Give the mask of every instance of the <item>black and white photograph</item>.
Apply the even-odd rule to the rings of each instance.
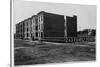
[[[69,62],[74,63],[93,61],[96,61],[96,35],[97,13],[97,9],[96,5],[84,5],[80,4],[62,3],[43,2],[33,1],[15,0],[13,0],[13,22],[12,20],[13,28],[13,32],[14,40],[13,38],[14,45],[13,49],[14,55],[13,57],[15,66],[26,65],[38,65],[53,64],[57,64],[61,63],[68,64]]]

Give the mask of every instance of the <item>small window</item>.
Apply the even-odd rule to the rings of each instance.
[[[27,34],[27,38],[29,36],[28,32]]]
[[[41,16],[41,21],[43,21],[43,16]]]
[[[36,37],[38,37],[38,32],[36,32]]]
[[[41,22],[41,15],[39,19]]]
[[[28,33],[28,29],[27,27],[27,31]]]
[[[43,30],[43,24],[41,24],[41,30]]]
[[[36,26],[36,30],[38,30],[38,26]]]
[[[43,32],[41,32],[41,37],[43,37]]]
[[[30,25],[32,25],[32,21],[30,21]]]

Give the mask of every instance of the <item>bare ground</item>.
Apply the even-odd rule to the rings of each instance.
[[[91,45],[91,43],[89,44],[87,43],[83,44],[86,46],[82,46],[83,42],[82,44],[80,43],[78,44],[77,42],[76,44],[72,43],[59,43],[59,46],[57,43],[37,42],[33,41],[35,42],[31,42],[22,40],[15,40],[14,43],[15,47],[14,45],[14,52],[15,50],[14,55],[14,59],[15,65],[26,65],[39,64],[54,63],[59,63],[66,62],[81,61],[92,61],[96,60],[95,51],[95,44],[93,43],[91,48],[90,44]],[[75,46],[77,45],[82,45],[80,46]]]

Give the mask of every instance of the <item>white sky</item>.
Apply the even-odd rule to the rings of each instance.
[[[34,15],[41,11],[45,11],[47,12],[59,14],[69,16],[77,15],[77,21],[78,27],[77,25],[78,30],[87,29],[92,28],[90,29],[95,29],[96,27],[96,6],[94,5],[81,5],[69,4],[57,3],[53,3],[39,2],[28,1],[14,0],[13,7],[13,17],[14,31],[15,33],[15,24],[19,22],[24,20],[25,19],[26,19],[32,16],[33,15]]]

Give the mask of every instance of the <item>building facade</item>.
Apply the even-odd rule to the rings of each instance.
[[[42,11],[38,13],[38,14],[31,17],[17,24],[16,25],[16,35],[18,39],[22,39],[33,40],[53,40],[51,41],[55,40],[59,41],[63,40],[67,37],[76,37],[77,35],[77,16],[73,16],[73,17],[66,16],[66,18],[64,18],[64,15],[60,15],[46,12]]]

